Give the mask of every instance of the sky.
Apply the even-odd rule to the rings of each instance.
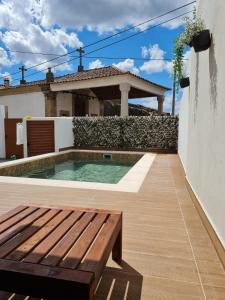
[[[128,31],[117,35],[103,42],[87,47],[88,45],[158,16],[191,2],[190,0],[91,0],[0,0],[0,85],[5,75],[9,77],[12,85],[18,84],[21,76],[18,69],[23,63],[28,70],[25,73],[25,80],[30,81],[45,78],[46,67],[52,67],[56,77],[77,71],[78,62],[76,50],[68,56],[67,53],[75,50],[79,47],[84,47],[85,53],[83,60],[85,69],[114,65],[125,71],[130,71],[149,80],[168,87],[172,87],[172,62],[163,59],[172,59],[175,38],[183,31],[183,21],[182,16],[169,22],[166,21],[193,10],[193,4]],[[130,101],[154,108],[157,107],[157,102],[153,97]],[[164,107],[166,111],[170,112],[172,95],[169,91],[166,95]],[[181,94],[177,95],[176,110],[178,113]],[[190,51],[186,49],[185,58],[188,58]],[[13,51],[32,52],[37,54],[13,52]],[[128,38],[131,34],[136,34],[133,38]],[[111,46],[105,47],[115,42],[119,42]],[[118,41],[127,37],[126,41]],[[64,55],[58,59],[56,55]],[[43,62],[52,59],[47,63]]]

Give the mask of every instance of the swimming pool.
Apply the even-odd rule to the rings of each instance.
[[[155,154],[151,153],[135,152],[117,151],[83,150],[72,149],[56,153],[50,153],[37,156],[20,159],[3,163],[0,164],[0,183],[36,185],[40,186],[55,187],[103,190],[126,192],[138,192],[155,158]]]
[[[20,175],[20,177],[33,178],[45,179],[62,180],[81,181],[90,182],[111,183],[113,184],[118,183],[121,178],[131,169],[135,162],[125,162],[114,160],[104,159],[99,160],[81,160],[83,161],[75,160],[68,160],[64,162],[60,162],[53,165],[49,167],[46,167],[39,169]]]

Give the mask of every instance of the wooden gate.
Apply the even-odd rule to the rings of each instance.
[[[7,159],[14,155],[17,157],[15,158],[23,158],[23,145],[16,145],[16,124],[22,122],[22,119],[17,118],[13,119],[9,118],[11,119],[6,119],[4,120],[5,130],[5,143],[6,157]]]
[[[34,156],[43,154],[53,152],[55,151],[54,134],[54,122],[53,120],[47,121],[43,121],[39,120],[35,121],[30,120],[32,121],[27,121],[27,138],[28,156]]]

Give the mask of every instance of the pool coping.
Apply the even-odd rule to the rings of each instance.
[[[138,192],[156,156],[157,155],[153,153],[135,152],[135,154],[143,155],[128,172],[121,179],[117,184],[101,183],[92,182],[70,181],[61,180],[45,179],[16,177],[6,176],[0,176],[0,183],[18,184],[22,184],[55,187],[73,188],[82,189],[89,189],[109,191],[127,192],[131,192],[136,193]],[[87,150],[66,150],[68,151],[57,152],[45,154],[27,158],[19,159],[19,160],[1,163],[0,168],[3,168],[22,164],[44,158],[53,157],[61,154],[74,152],[97,153],[124,154],[133,154],[132,152],[124,151],[109,151]]]

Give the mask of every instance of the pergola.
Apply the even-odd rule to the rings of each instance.
[[[121,116],[128,116],[128,100],[132,99],[152,97],[156,97],[158,102],[158,113],[162,115],[163,111],[164,93],[170,89],[161,85],[156,84],[141,77],[128,72],[124,72],[115,67],[105,67],[103,68],[95,69],[55,78],[54,82],[50,82],[50,90],[53,92],[66,92],[77,93],[86,90],[100,100],[100,114],[103,115],[104,109],[104,100],[121,100]]]

